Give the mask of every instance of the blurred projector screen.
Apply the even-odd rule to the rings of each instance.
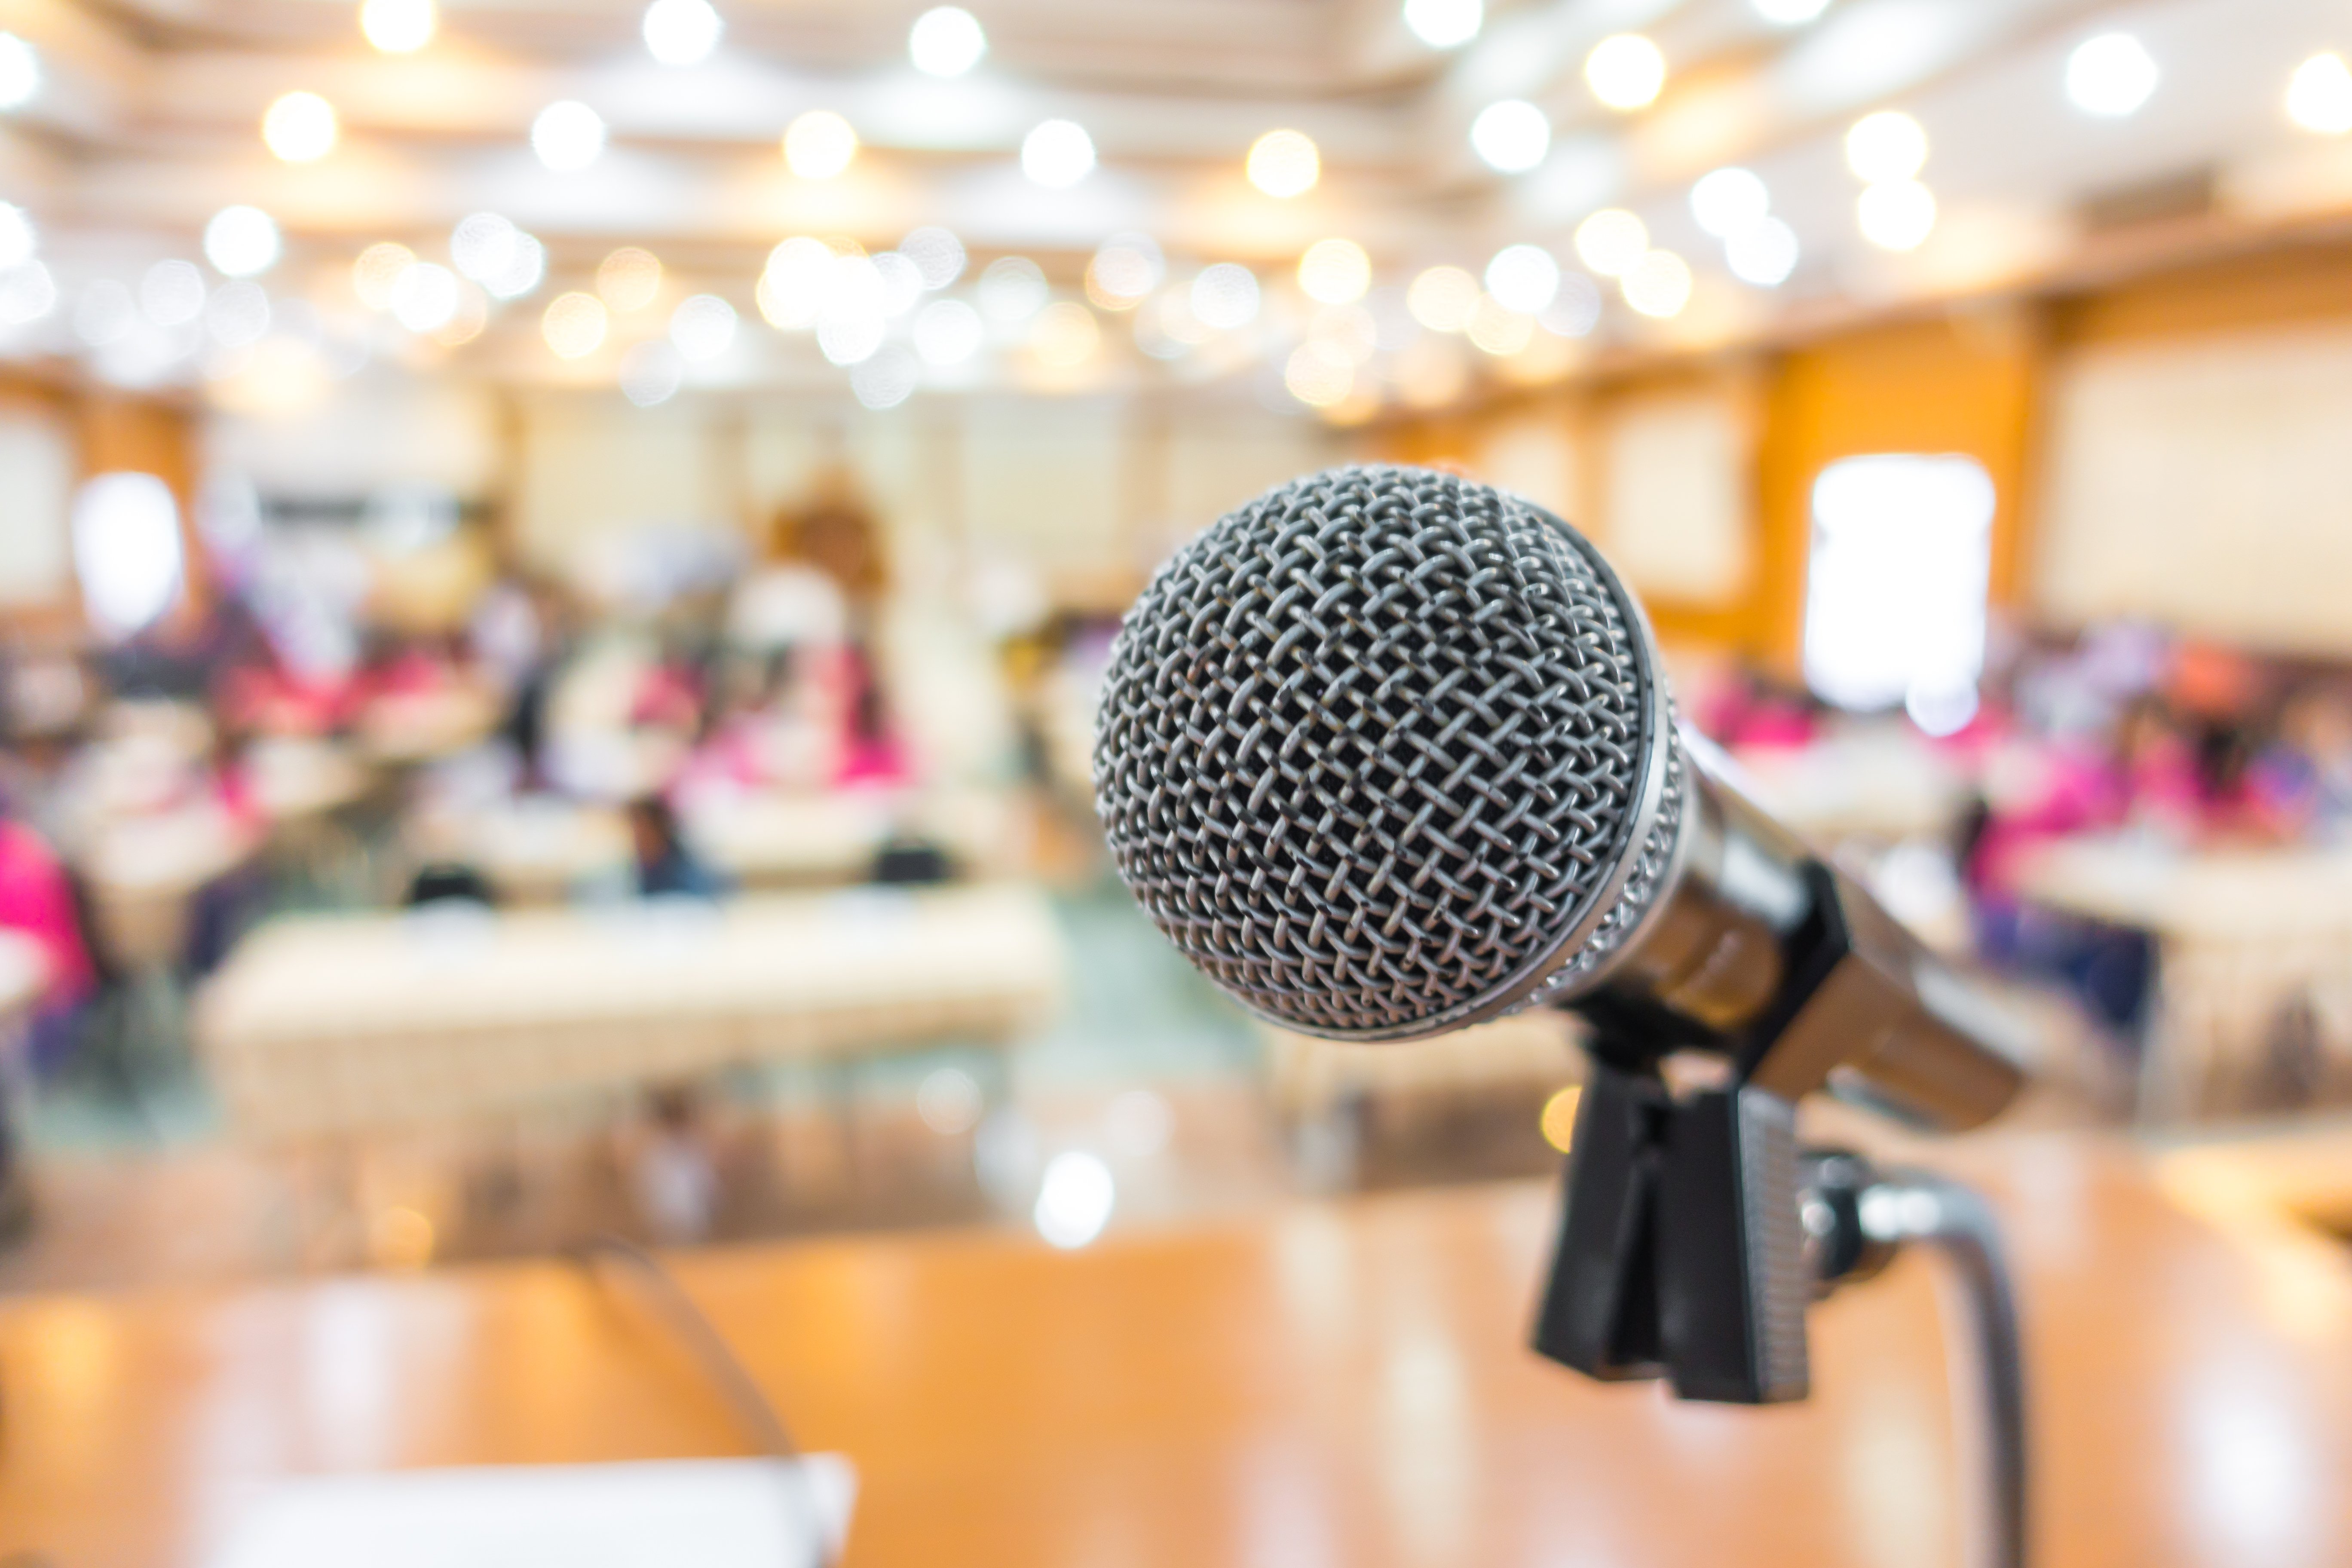
[[[2339,330],[2086,349],[2061,369],[2053,386],[2043,536],[2034,581],[2042,610],[2064,625],[2117,616],[2139,618],[2280,651],[2324,654],[2352,652],[2352,616],[2345,613],[2346,584],[2352,584],[2352,334]]]
[[[38,604],[61,598],[69,589],[68,509],[77,462],[71,440],[58,423],[40,412],[0,408],[0,604]]]

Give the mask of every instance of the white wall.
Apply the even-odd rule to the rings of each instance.
[[[2338,328],[2087,349],[2060,367],[2053,384],[2047,479],[2034,588],[2040,609],[2063,626],[2128,616],[2276,651],[2343,655],[2352,647],[2352,333]]]
[[[1636,592],[1696,606],[1724,605],[1742,593],[1751,569],[1752,532],[1748,512],[1748,433],[1740,405],[1731,393],[1712,391],[1639,398],[1611,409],[1600,433],[1604,472],[1598,536],[1612,562]]]
[[[78,458],[70,433],[62,421],[43,411],[0,407],[0,605],[41,605],[68,596],[71,586],[68,517]]]

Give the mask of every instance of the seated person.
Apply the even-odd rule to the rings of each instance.
[[[636,889],[641,897],[680,896],[713,899],[725,890],[722,879],[701,862],[686,845],[677,815],[667,799],[648,795],[632,801],[627,808]]]

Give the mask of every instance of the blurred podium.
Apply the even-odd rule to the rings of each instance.
[[[1812,1400],[1766,1411],[1687,1405],[1570,1375],[1526,1349],[1529,1315],[1557,1216],[1551,1184],[1528,1182],[1318,1205],[1110,1236],[1076,1254],[1006,1231],[829,1239],[678,1255],[672,1267],[807,1448],[845,1456],[859,1481],[845,1568],[1032,1568],[1102,1563],[1383,1568],[1519,1563],[1736,1564],[1748,1568],[1959,1568],[1969,1483],[1954,1436],[1934,1269],[1912,1258],[1817,1310]],[[0,1445],[0,1556],[75,1564],[205,1563],[280,1479],[457,1466],[606,1463],[742,1454],[744,1436],[657,1325],[614,1306],[579,1268],[552,1261],[254,1287],[0,1301],[6,1441]],[[2299,1242],[2191,1217],[2165,1200],[2140,1154],[2118,1142],[2017,1136],[1941,1145],[1939,1158],[1995,1197],[2018,1262],[2032,1391],[2039,1561],[2055,1567],[2219,1568],[2352,1563],[2352,1267],[2316,1232]]]

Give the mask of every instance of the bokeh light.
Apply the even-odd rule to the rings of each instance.
[[[1072,1150],[1055,1156],[1046,1166],[1032,1218],[1040,1236],[1055,1247],[1069,1249],[1085,1247],[1099,1235],[1112,1215],[1116,1201],[1116,1183],[1108,1166],[1096,1154]]]
[[[521,298],[536,290],[545,277],[547,258],[544,246],[532,235],[518,230],[505,264],[481,282],[490,295],[502,300]]]
[[[1716,169],[1695,183],[1689,194],[1689,206],[1694,219],[1708,235],[1726,239],[1766,217],[1770,206],[1769,192],[1762,180],[1748,169],[1734,166]]]
[[[1630,111],[1652,104],[1662,89],[1667,70],[1664,56],[1655,44],[1641,35],[1622,34],[1602,40],[1590,53],[1583,67],[1586,81],[1596,98],[1612,109]]]
[[[1483,24],[1483,0],[1406,0],[1402,14],[1406,26],[1423,43],[1433,48],[1451,49],[1475,38]]]
[[[1478,280],[1466,270],[1451,265],[1428,268],[1415,278],[1407,293],[1406,304],[1412,319],[1432,331],[1451,333],[1464,331],[1482,293]]]
[[[386,53],[403,54],[419,51],[430,42],[437,31],[438,18],[436,0],[364,0],[359,16],[363,35],[373,47]]]
[[[252,345],[268,332],[274,315],[267,291],[256,282],[237,279],[212,292],[205,306],[204,320],[207,333],[225,348],[236,349]]]
[[[983,272],[976,289],[981,310],[992,320],[1010,323],[1023,321],[1036,314],[1046,303],[1050,291],[1044,271],[1034,261],[1023,257],[1007,257],[992,263]]]
[[[712,55],[723,37],[725,23],[709,0],[653,0],[643,16],[641,32],[649,53],[661,64],[682,68],[698,63]]]
[[[968,74],[986,54],[988,45],[983,28],[971,13],[957,5],[933,7],[919,16],[908,32],[908,56],[918,69],[934,77],[951,78]]]
[[[1532,341],[1536,325],[1532,316],[1512,310],[1490,295],[1482,295],[1474,308],[1464,331],[1473,343],[1483,352],[1497,358],[1519,353]]]
[[[688,362],[707,362],[724,354],[735,339],[739,314],[726,300],[712,294],[698,294],[682,300],[671,315],[668,339]]]
[[[1621,290],[1628,305],[1642,315],[1656,319],[1670,318],[1678,314],[1689,301],[1693,280],[1689,266],[1672,251],[1652,250],[1628,268],[1620,278]]]
[[[635,406],[655,407],[676,395],[684,382],[685,358],[666,340],[653,339],[635,343],[622,355],[617,370],[617,381],[622,393]]]
[[[1101,308],[1117,310],[1135,308],[1159,286],[1164,275],[1164,261],[1158,245],[1146,235],[1129,233],[1113,236],[1099,247],[1089,264],[1086,282],[1088,299]]]
[[[965,248],[956,235],[947,228],[928,225],[909,232],[898,244],[898,250],[915,264],[926,289],[935,290],[950,287],[962,273],[968,260]]]
[[[1927,186],[1914,179],[1872,184],[1859,195],[1856,211],[1858,226],[1865,238],[1881,248],[1898,252],[1913,250],[1924,243],[1935,226],[1937,211],[1935,198]]]
[[[920,382],[920,368],[914,354],[901,346],[887,347],[858,364],[850,376],[852,393],[864,407],[878,411],[895,407],[908,400]]]
[[[457,312],[459,299],[459,279],[450,269],[430,262],[418,262],[404,269],[393,287],[390,308],[394,318],[411,332],[429,333],[447,324]]]
[[[1247,326],[1257,318],[1261,299],[1259,284],[1252,270],[1237,263],[1218,263],[1203,269],[1192,281],[1189,301],[1192,313],[1205,326],[1223,331]]]
[[[793,174],[805,179],[831,179],[846,170],[859,151],[859,139],[848,121],[837,113],[822,109],[804,112],[793,121],[783,137],[783,156]]]
[[[1551,132],[1549,121],[1536,105],[1521,100],[1506,100],[1488,106],[1475,119],[1470,132],[1474,152],[1490,167],[1501,173],[1522,173],[1541,163],[1549,150]]]
[[[1793,274],[1801,255],[1800,242],[1793,229],[1780,218],[1767,216],[1730,236],[1726,244],[1726,262],[1734,276],[1745,282],[1760,287],[1777,287]]]
[[[2126,118],[2137,110],[2150,99],[2161,77],[2158,63],[2139,39],[2130,34],[2116,32],[2096,36],[2077,46],[2068,57],[2065,72],[2065,89],[2070,100],[2084,112],[2102,118]]]
[[[37,51],[26,40],[13,33],[0,32],[0,111],[14,110],[30,103],[39,92],[43,82],[43,70]]]
[[[1066,188],[1077,184],[1094,170],[1097,159],[1093,142],[1083,127],[1069,120],[1055,119],[1037,124],[1024,138],[1020,157],[1024,173],[1031,181],[1049,188]]]
[[[2290,119],[2301,128],[2322,134],[2341,135],[2352,131],[2352,69],[2340,54],[2324,51],[2303,61],[2291,77],[2285,109]]]
[[[1318,241],[1303,254],[1297,271],[1300,288],[1309,298],[1325,304],[1344,304],[1361,299],[1370,288],[1372,271],[1370,260],[1362,247],[1349,239],[1334,237]]]
[[[1304,194],[1318,183],[1320,171],[1319,153],[1314,141],[1299,132],[1284,129],[1265,132],[1251,146],[1245,171],[1252,184],[1264,193],[1282,199]]]
[[[1538,316],[1538,324],[1548,331],[1564,339],[1580,339],[1590,335],[1599,322],[1602,303],[1601,292],[1592,279],[1582,273],[1568,272],[1562,274],[1559,289],[1550,307]]]
[[[457,223],[452,232],[450,246],[451,262],[459,275],[478,282],[498,276],[510,267],[520,236],[514,223],[497,213],[483,212],[471,215]]]
[[[0,201],[0,266],[13,266],[30,258],[38,247],[38,235],[29,215],[21,207]]]
[[[1286,389],[1301,402],[1318,408],[1334,406],[1346,400],[1353,387],[1355,373],[1353,364],[1331,345],[1316,340],[1297,345],[1286,363],[1284,383]]]
[[[1850,129],[1843,144],[1848,163],[1854,174],[1871,184],[1905,181],[1916,177],[1927,160],[1929,146],[1923,128],[1910,115],[1895,110],[1882,110],[1864,117]]]
[[[1066,300],[1049,306],[1035,318],[1029,333],[1030,351],[1043,363],[1062,369],[1083,364],[1095,354],[1100,343],[1100,331],[1093,312],[1082,304]]]
[[[206,258],[215,270],[230,278],[254,277],[268,271],[280,258],[282,243],[278,226],[269,215],[254,206],[241,205],[222,208],[209,220],[205,230],[204,247]]]
[[[1558,290],[1561,273],[1557,259],[1545,248],[1530,244],[1517,244],[1501,249],[1490,261],[1485,274],[1485,289],[1507,310],[1531,316],[1548,308]]]
[[[1594,213],[1583,220],[1575,231],[1574,243],[1579,258],[1590,270],[1602,277],[1618,277],[1649,251],[1648,230],[1640,218],[1630,211],[1612,208]]]
[[[660,292],[665,271],[657,257],[642,248],[625,246],[608,254],[599,265],[596,275],[596,293],[614,312],[625,313],[641,310],[651,304]]]
[[[561,358],[578,359],[594,352],[604,342],[608,326],[608,314],[603,303],[592,295],[574,291],[564,293],[550,303],[541,318],[541,333],[549,348]]]
[[[325,99],[314,92],[296,90],[283,95],[272,102],[262,120],[262,135],[265,143],[276,158],[291,163],[314,162],[327,155],[335,146],[340,132],[335,110]]]
[[[1769,22],[1784,26],[1800,26],[1817,19],[1827,8],[1830,0],[1751,0],[1751,4],[1758,14]]]
[[[594,164],[605,148],[607,134],[604,121],[589,105],[567,99],[547,105],[534,120],[530,134],[532,148],[545,167],[559,173],[578,172]]]
[[[154,325],[167,328],[182,326],[199,319],[208,292],[202,274],[193,263],[174,258],[155,263],[143,275],[138,293],[142,313]]]
[[[970,361],[982,346],[986,330],[979,313],[961,300],[945,299],[930,302],[916,317],[910,332],[915,348],[926,363],[940,367],[955,366]]]

